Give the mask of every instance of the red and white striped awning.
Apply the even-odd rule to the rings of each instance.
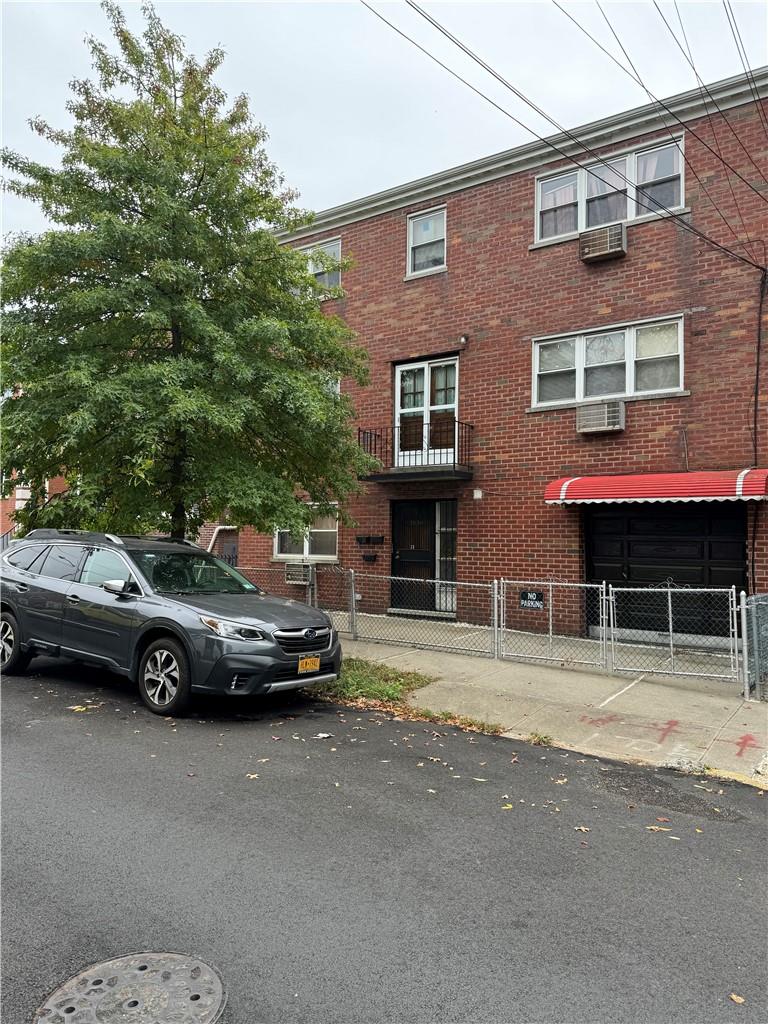
[[[680,502],[762,500],[768,499],[768,469],[744,469],[712,472],[691,472],[605,476],[580,476],[564,477],[551,482],[546,486],[544,498],[547,504],[612,503],[639,502]]]

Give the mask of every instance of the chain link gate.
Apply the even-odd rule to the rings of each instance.
[[[606,585],[593,583],[571,583],[560,581],[535,581],[502,579],[500,588],[499,657],[510,659],[551,662],[563,665],[577,665],[605,669],[607,662],[607,616]]]
[[[608,593],[610,650],[610,669],[617,673],[645,673],[736,680],[740,678],[739,636],[740,619],[736,588],[698,588],[676,587],[669,583],[665,586],[639,588],[610,586]]]

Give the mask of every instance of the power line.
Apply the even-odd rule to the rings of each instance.
[[[755,162],[751,154],[744,144],[725,113],[721,108],[701,78],[695,65],[688,56],[656,0],[652,0],[653,4],[683,56],[692,69],[700,86],[706,91],[707,95],[726,124],[744,153],[760,175],[765,183],[768,184],[768,180],[763,172]]]
[[[708,108],[704,96],[704,89],[700,86],[699,90],[711,131],[713,140],[722,161],[722,151],[711,112]],[[751,240],[727,169],[725,176],[737,215],[740,221],[746,238]],[[686,32],[677,0],[673,1],[686,49],[691,63],[693,63],[693,53]],[[757,258],[752,249],[752,258]]]
[[[702,137],[688,124],[679,118],[677,114],[665,103],[646,89],[651,98],[694,138],[715,156],[764,202],[768,203],[768,198],[760,191],[734,167],[729,163]],[[637,78],[608,50],[556,0],[551,1],[564,15],[626,74],[638,83],[642,85],[641,81]],[[759,172],[764,181],[764,176]]]
[[[410,0],[405,1],[439,30],[533,109],[557,128],[580,148],[595,158],[602,167],[606,159],[592,150],[566,129],[559,124],[523,94],[503,78],[430,16]],[[761,266],[750,258],[738,254],[708,236],[683,219],[683,215],[669,210],[661,204],[651,206],[636,197],[636,204],[654,213],[664,212],[686,230],[738,261],[761,270]],[[508,116],[545,145],[549,147],[573,164],[587,171],[600,181],[614,189],[616,184],[603,178],[593,169],[581,163],[551,140],[546,139],[533,129],[519,121],[474,86],[469,87]],[[360,1],[379,18],[454,76],[465,84],[469,84],[444,64],[371,7],[365,0]],[[628,185],[632,184],[626,176],[616,172]]]
[[[730,0],[723,0],[723,5],[744,71],[750,86],[750,90],[753,96],[763,128],[768,137],[768,117],[762,107],[753,72],[750,66],[746,50]]]
[[[733,236],[737,244],[749,251],[753,259],[758,260],[753,249],[747,249],[746,243],[742,242],[736,231],[709,192],[686,153],[681,149],[682,155],[686,165],[692,173],[702,191]],[[602,6],[599,0],[595,0],[596,5],[615,40],[632,69],[634,76],[628,72],[624,66],[609,54],[618,66],[638,82],[652,101],[655,98],[645,83]],[[749,234],[726,169],[726,177],[737,214],[747,242],[751,242]],[[665,123],[670,136],[674,139],[671,127]],[[583,28],[575,19],[571,18],[578,27]],[[718,145],[718,154],[722,161],[722,156]],[[557,3],[559,10],[563,10]],[[714,137],[714,126],[712,129]]]

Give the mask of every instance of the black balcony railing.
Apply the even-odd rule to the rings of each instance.
[[[433,414],[431,421],[425,424],[422,416],[403,416],[397,427],[358,428],[358,442],[366,453],[379,461],[381,469],[370,474],[371,479],[389,479],[400,474],[411,479],[421,476],[425,478],[471,478],[471,446],[473,426],[442,414]]]

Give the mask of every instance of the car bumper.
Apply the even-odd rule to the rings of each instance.
[[[317,671],[300,674],[298,670],[299,655],[290,656],[285,654],[231,652],[222,654],[213,665],[206,678],[193,685],[193,691],[200,692],[241,695],[264,695],[269,693],[308,687],[331,681],[337,678],[340,672],[342,656],[340,643],[336,638],[331,647],[321,652],[312,652],[309,656],[320,658],[320,666]]]

